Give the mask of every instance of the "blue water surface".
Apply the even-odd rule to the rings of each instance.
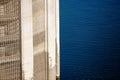
[[[61,46],[61,80],[120,80],[120,0],[60,0],[60,26],[61,32],[60,30]]]

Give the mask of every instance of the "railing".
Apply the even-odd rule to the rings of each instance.
[[[0,22],[2,25],[2,22],[9,22],[17,20],[19,17],[16,15],[0,15]]]
[[[6,56],[0,57],[0,64],[7,63],[15,61],[20,61],[20,57],[18,56],[20,56],[18,52],[17,54],[9,56]]]
[[[0,0],[0,5],[2,5],[7,3],[11,0]]]
[[[20,18],[19,13],[20,15],[19,8],[19,0],[0,0],[0,80],[21,80],[21,55],[20,51],[21,53],[20,46]]]

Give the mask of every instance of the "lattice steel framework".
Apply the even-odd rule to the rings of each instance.
[[[20,1],[18,0],[0,0],[0,80],[21,80],[21,72],[22,74],[21,69],[21,44],[20,46],[21,42],[21,36],[20,31],[21,31],[20,27],[21,29],[20,22]]]

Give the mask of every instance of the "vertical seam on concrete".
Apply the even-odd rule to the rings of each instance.
[[[48,0],[45,0],[45,47],[46,51],[45,49],[46,59],[46,72],[45,70],[46,74],[46,80],[49,80],[49,63],[48,59],[49,61],[48,57],[49,59],[48,55],[49,57],[48,48]]]
[[[19,14],[20,20],[19,24],[20,32],[20,68],[21,70],[20,69],[21,73],[20,71],[21,80],[23,79],[23,78],[22,74],[23,76],[22,69],[22,34],[21,30],[22,32],[21,21],[21,0],[19,0],[19,5],[20,9],[19,7],[20,11],[19,9],[20,15]]]

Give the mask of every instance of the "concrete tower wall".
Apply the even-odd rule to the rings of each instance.
[[[32,5],[33,3],[33,39],[34,55],[34,80],[47,80],[47,67],[46,67],[48,63],[47,62],[47,56],[45,50],[45,0],[33,0],[32,3],[33,1]]]
[[[34,38],[33,36],[34,52],[34,80],[56,80],[56,76],[58,76],[60,75],[59,70],[59,0],[33,0],[33,30]]]
[[[55,24],[56,19],[55,14],[56,16],[55,10],[56,12],[55,7],[55,0],[50,1],[52,0],[48,0],[48,5],[47,3],[48,12],[47,10],[48,16],[47,14],[48,20],[48,49],[49,63],[49,80],[55,80],[56,78],[56,30],[55,32],[56,28],[55,29],[56,26],[56,22]]]
[[[47,15],[48,21],[47,19],[48,23],[47,22],[48,26],[47,25],[48,29],[48,32],[47,30],[48,34],[48,49],[49,63],[49,80],[54,80],[60,76],[60,67],[59,63],[60,65],[60,61],[59,59],[60,55],[59,52],[60,54],[59,47],[60,47],[59,44],[59,0],[47,0]]]
[[[15,77],[18,80],[56,80],[56,76],[59,76],[59,28],[58,7],[58,0],[17,0],[0,0],[0,27],[0,44],[0,65],[3,67],[0,67],[0,79],[6,77],[5,79],[9,79],[11,80]],[[13,71],[8,72],[4,69],[2,69],[8,65],[8,66],[12,66],[9,68]],[[1,72],[7,72],[2,75],[1,74]],[[5,64],[9,62],[11,63],[6,65]],[[14,69],[18,68],[15,71]],[[5,76],[5,75],[9,75],[10,76]],[[13,74],[14,77],[12,77]],[[15,6],[18,5],[20,6]],[[13,12],[14,10],[14,14]],[[7,25],[6,23],[7,21]],[[15,66],[14,64],[15,62]]]
[[[25,80],[32,80],[33,76],[33,64],[34,66],[33,61],[33,28],[32,30],[33,26],[33,22],[32,19],[33,21],[32,16],[32,0],[21,0],[21,40],[22,44],[21,49],[22,47],[21,51],[22,49],[22,70],[23,76]]]

